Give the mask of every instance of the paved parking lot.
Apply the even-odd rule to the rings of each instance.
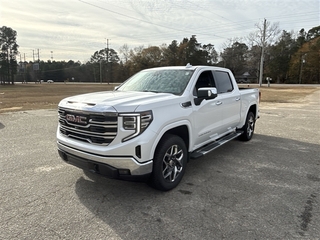
[[[235,140],[204,157],[190,162],[183,180],[177,188],[169,192],[158,192],[145,184],[112,180],[86,173],[81,170],[66,164],[59,159],[56,149],[55,134],[57,123],[57,112],[53,110],[42,110],[0,114],[0,239],[191,239],[319,239],[320,233],[320,91],[299,104],[261,104],[261,117],[256,124],[256,134],[252,140],[246,143]]]

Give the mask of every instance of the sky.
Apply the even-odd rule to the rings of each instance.
[[[218,52],[222,51],[224,46],[232,39],[238,39],[245,42],[245,37],[257,30],[256,24],[262,24],[264,19],[271,23],[278,23],[280,30],[297,33],[303,28],[307,31],[312,28],[320,25],[320,0],[315,0],[0,0],[0,27],[4,26],[9,27],[17,32],[17,41],[22,60],[31,61],[38,58],[38,51],[40,60],[67,61],[71,60],[86,63],[95,52],[107,47],[114,49],[119,54],[119,48],[126,44],[129,48],[168,45],[174,40],[180,42],[184,39],[195,35],[199,43],[204,44],[212,43]]]

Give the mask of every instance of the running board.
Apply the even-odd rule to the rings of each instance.
[[[244,132],[242,131],[238,131],[229,134],[217,140],[202,147],[196,150],[190,154],[190,158],[194,159],[197,158],[198,158],[210,152],[228,142],[236,138],[242,134]]]

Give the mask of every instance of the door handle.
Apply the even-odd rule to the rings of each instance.
[[[238,101],[242,98],[238,97],[237,96],[236,101]]]
[[[217,101],[216,104],[217,105],[221,105],[223,103],[221,101]]]

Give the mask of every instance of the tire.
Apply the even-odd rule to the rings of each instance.
[[[252,137],[254,133],[255,123],[255,118],[253,113],[251,112],[250,111],[247,115],[245,124],[241,130],[243,130],[244,131],[242,135],[240,135],[239,139],[243,141],[247,141],[251,140]]]
[[[172,189],[176,187],[180,182],[185,172],[186,167],[187,163],[188,155],[187,149],[183,140],[178,136],[170,134],[166,134],[160,142],[156,150],[155,155],[153,161],[153,172],[150,181],[151,186],[159,190],[163,191],[167,191]]]

